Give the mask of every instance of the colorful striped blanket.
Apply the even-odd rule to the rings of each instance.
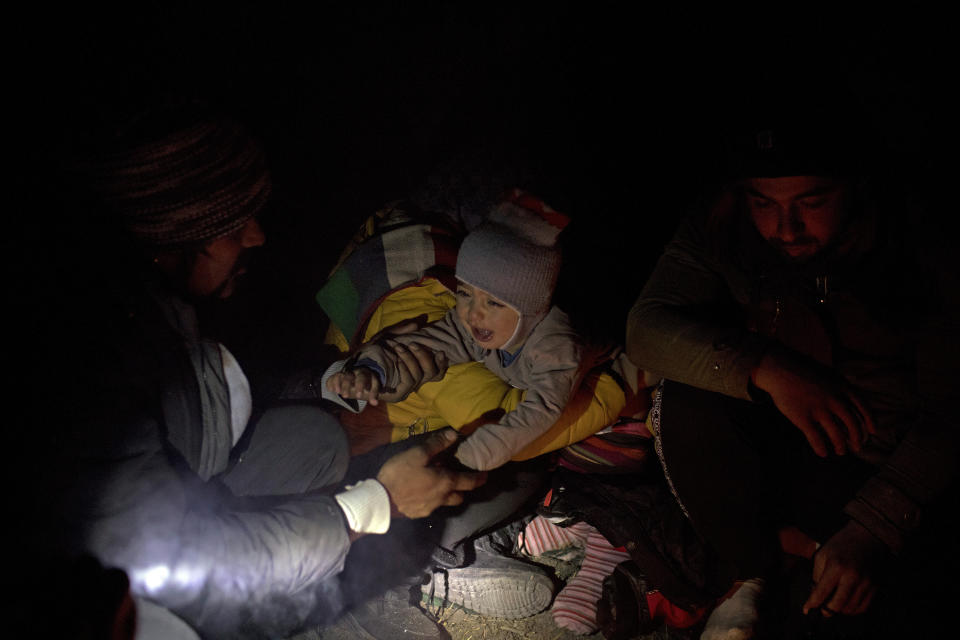
[[[455,271],[457,250],[465,233],[451,220],[442,216],[424,213],[405,203],[393,203],[378,211],[364,222],[342,253],[327,280],[316,295],[316,300],[331,321],[325,342],[345,353],[358,346],[363,339],[370,317],[391,293],[422,282],[429,277],[435,278],[450,289],[455,289]],[[635,473],[650,467],[649,434],[644,427],[643,415],[632,412],[633,419],[614,421],[596,434],[564,448],[559,461],[562,466],[584,473]]]
[[[357,345],[367,318],[384,296],[402,286],[420,281],[424,276],[433,276],[452,287],[457,250],[464,234],[450,221],[438,216],[423,213],[401,203],[394,203],[382,209],[366,220],[350,242],[315,299],[331,321],[326,340],[344,352]]]

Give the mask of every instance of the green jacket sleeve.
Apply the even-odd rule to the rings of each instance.
[[[656,265],[655,269],[629,313],[626,331],[626,350],[629,358],[639,367],[672,380],[742,399],[749,399],[748,386],[751,373],[759,362],[767,345],[767,339],[735,326],[726,326],[716,319],[715,308],[732,295],[719,269],[707,256],[704,240],[704,229],[697,219],[690,219],[683,222]]]

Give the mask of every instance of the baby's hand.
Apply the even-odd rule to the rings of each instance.
[[[327,381],[327,389],[345,398],[363,400],[375,406],[379,403],[379,397],[381,390],[381,385],[379,377],[375,371],[365,367],[357,367],[346,371],[342,371],[330,376]]]

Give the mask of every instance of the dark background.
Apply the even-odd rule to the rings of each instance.
[[[242,119],[265,144],[277,184],[263,224],[269,237],[241,291],[221,314],[231,320],[224,339],[244,357],[294,358],[312,349],[325,323],[312,298],[347,240],[362,220],[388,201],[415,196],[451,211],[470,214],[499,187],[525,186],[574,218],[566,234],[566,261],[557,298],[597,331],[620,341],[624,316],[679,217],[722,172],[721,135],[773,110],[834,110],[850,112],[875,132],[889,173],[925,198],[943,183],[942,134],[936,115],[951,82],[948,40],[938,35],[937,17],[874,16],[846,22],[835,15],[711,16],[680,8],[674,15],[624,4],[373,3],[258,6],[146,2],[132,8],[34,9],[11,21],[10,134],[24,146],[15,155],[15,208],[4,244],[15,286],[11,298],[28,306],[62,297],[66,307],[82,306],[83,292],[111,270],[123,268],[116,243],[55,179],[59,164],[80,154],[144,108],[174,99],[198,98]]]
[[[850,20],[792,5],[793,15],[709,16],[683,5],[672,15],[635,3],[606,4],[366,3],[347,6],[313,3],[312,10],[279,3],[256,7],[234,4],[144,2],[131,9],[50,6],[8,10],[6,16],[5,137],[10,185],[4,213],[5,307],[16,328],[7,331],[6,350],[25,360],[7,359],[13,378],[6,414],[15,461],[12,472],[27,495],[41,452],[32,451],[22,431],[45,426],[47,405],[57,405],[62,386],[73,384],[71,363],[39,345],[57,334],[69,335],[95,315],[105,283],[127,268],[127,249],[61,181],[59,169],[141,110],[168,100],[200,98],[242,119],[266,146],[276,188],[263,223],[269,239],[247,275],[246,288],[213,314],[225,343],[238,355],[259,394],[269,395],[278,372],[318,357],[325,321],[312,298],[359,223],[388,201],[416,196],[468,214],[500,187],[526,186],[574,218],[566,236],[566,263],[557,297],[600,333],[621,341],[625,315],[678,219],[722,173],[721,136],[773,110],[851,110],[875,134],[886,176],[912,194],[922,213],[950,228],[953,143],[945,135],[946,105],[956,79],[953,48],[943,16],[869,15]],[[920,614],[939,617],[950,593],[943,585],[909,584],[911,592],[938,595]],[[905,230],[916,224],[915,212],[902,220]],[[954,573],[941,579],[955,589]],[[913,605],[903,608],[908,626]]]

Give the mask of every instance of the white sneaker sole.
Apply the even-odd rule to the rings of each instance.
[[[506,619],[521,619],[535,615],[548,607],[553,597],[553,583],[545,576],[533,573],[512,577],[497,569],[469,568],[451,570],[446,574],[440,571],[433,575],[433,606],[448,602],[483,616]],[[422,586],[423,596],[429,600],[431,584]]]

